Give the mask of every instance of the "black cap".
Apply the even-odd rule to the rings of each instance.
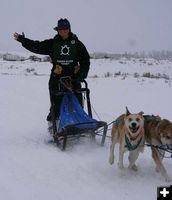
[[[62,17],[59,21],[58,19],[57,26],[58,27],[54,27],[54,30],[58,30],[56,31],[64,29],[69,29],[70,30],[71,29],[70,22],[65,18],[63,19]]]

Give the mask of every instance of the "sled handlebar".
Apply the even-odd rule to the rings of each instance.
[[[75,80],[71,80],[73,79],[69,76],[64,76],[66,77],[61,77],[58,84],[58,89],[56,90],[53,89],[49,89],[51,93],[55,94],[56,95],[63,95],[67,93],[74,93],[72,92],[76,93],[87,92],[89,93],[88,84],[86,80],[83,80],[82,84],[83,82],[85,86],[80,88],[76,90],[73,90],[72,87],[72,82]],[[81,83],[80,81],[79,83]]]

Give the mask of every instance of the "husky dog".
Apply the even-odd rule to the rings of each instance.
[[[112,135],[111,141],[109,163],[112,164],[114,163],[114,152],[115,144],[119,142],[119,160],[118,164],[120,169],[124,168],[123,161],[124,152],[129,151],[129,164],[128,168],[136,171],[137,170],[137,166],[135,164],[140,152],[143,152],[145,140],[144,133],[144,123],[143,112],[140,112],[136,114],[131,114],[128,109],[127,107],[126,109],[126,114],[124,114],[118,117],[114,122],[112,126],[111,137]]]
[[[165,151],[162,150],[160,151],[156,148],[153,146],[160,145],[169,145],[172,149],[172,124],[169,120],[165,119],[162,119],[158,116],[148,115],[146,115],[144,116],[145,122],[144,126],[145,130],[145,136],[146,142],[152,146],[151,148],[152,152],[152,157],[156,165],[156,169],[157,173],[159,170],[163,176],[164,176],[166,181],[170,181],[172,180],[167,173],[167,172],[162,162],[163,156],[164,158]]]

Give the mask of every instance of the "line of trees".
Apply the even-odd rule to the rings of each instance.
[[[122,58],[131,59],[133,58],[138,59],[144,59],[149,58],[157,60],[168,60],[172,61],[172,51],[166,51],[162,50],[164,51],[158,51],[144,52],[146,51],[132,53],[128,52],[122,53],[113,53],[99,52],[91,53],[90,56],[93,59],[114,59],[118,60]],[[22,56],[9,53],[3,53],[5,54],[0,54],[0,58],[3,58],[4,60],[13,61],[20,61],[29,60],[43,62],[51,61],[50,57],[49,56],[45,56],[40,58],[39,56],[31,55],[31,56],[26,58]]]
[[[125,58],[128,59],[137,58],[135,59],[139,58],[138,59],[150,58],[158,60],[171,60],[172,62],[172,51],[166,51],[162,50],[164,51],[158,51],[144,52],[146,51],[132,53],[126,52],[121,54],[117,54],[103,53],[102,52],[98,53],[97,52],[90,54],[91,58],[96,59],[106,58],[115,59]]]

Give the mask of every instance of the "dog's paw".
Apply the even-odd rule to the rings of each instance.
[[[155,171],[158,173],[161,171],[159,169],[156,165]]]
[[[130,167],[130,164],[128,168],[134,171],[138,171],[138,169],[136,165],[135,164],[131,166]]]
[[[123,169],[124,167],[125,166],[121,163],[118,163],[118,165],[119,169]]]
[[[114,162],[114,156],[110,156],[109,159],[109,163],[112,165]]]

